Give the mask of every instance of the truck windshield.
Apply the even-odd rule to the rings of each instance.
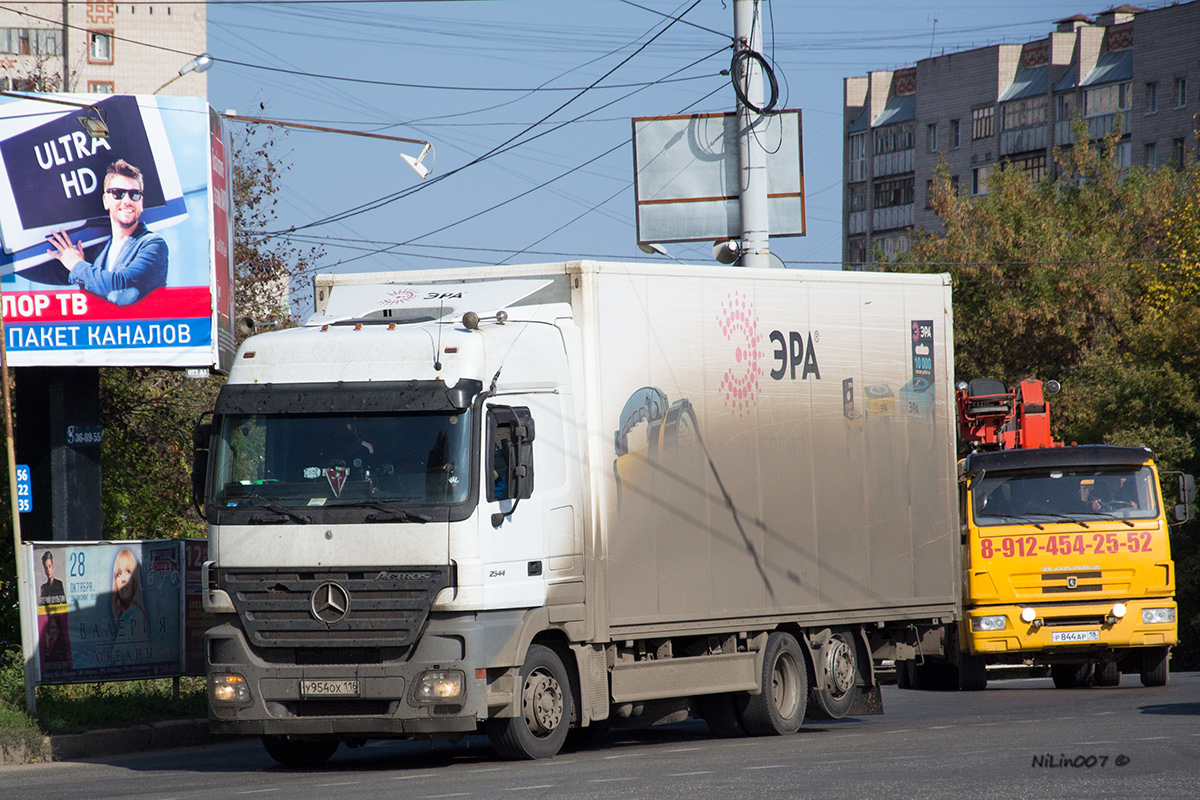
[[[1159,514],[1157,485],[1150,467],[1096,467],[1050,468],[1017,472],[985,473],[983,479],[974,481],[971,489],[974,520],[981,527],[1019,524],[1023,522],[1050,523],[1062,521],[1080,521],[1086,523],[1107,518],[1132,519],[1155,519]]]
[[[406,414],[265,414],[230,414],[219,419],[214,454],[214,504],[219,508],[237,508],[256,504],[288,508],[368,505],[407,506],[444,506],[464,502],[469,492],[471,426],[468,412],[427,412]]]

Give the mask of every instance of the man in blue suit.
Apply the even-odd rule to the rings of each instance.
[[[86,262],[83,248],[64,231],[52,232],[50,252],[68,269],[70,281],[87,291],[105,298],[116,305],[129,305],[166,284],[168,261],[168,246],[160,235],[150,232],[140,220],[143,209],[143,179],[140,170],[123,160],[119,160],[108,166],[104,182],[103,206],[110,216],[112,236],[93,263]]]

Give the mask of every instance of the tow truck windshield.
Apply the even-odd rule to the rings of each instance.
[[[971,484],[973,519],[979,527],[1038,523],[1077,522],[1085,527],[1088,523],[1106,519],[1145,520],[1157,518],[1159,512],[1154,474],[1149,467],[1051,468],[1014,472],[988,472]]]

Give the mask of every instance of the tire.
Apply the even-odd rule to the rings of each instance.
[[[1142,652],[1142,660],[1140,674],[1142,684],[1147,687],[1155,687],[1167,685],[1169,678],[1169,646],[1164,646],[1146,648]]]
[[[981,691],[987,688],[987,681],[986,660],[980,656],[960,654],[958,668],[958,688],[963,691]]]
[[[856,639],[851,629],[840,629],[834,631],[817,656],[818,663],[814,665],[819,686],[814,686],[810,692],[806,717],[815,720],[835,720],[843,718],[849,711],[857,696],[860,677]]]
[[[803,723],[808,697],[808,682],[806,665],[800,645],[792,634],[777,631],[770,633],[765,647],[761,679],[762,691],[756,695],[746,693],[737,695],[739,717],[747,733],[752,736],[781,735],[795,733]]]
[[[1094,679],[1094,664],[1089,662],[1078,664],[1055,664],[1051,666],[1051,676],[1055,687],[1060,689],[1081,688],[1091,686]]]
[[[1121,673],[1120,668],[1116,662],[1107,662],[1103,663],[1098,663],[1095,668],[1095,685],[1103,687],[1111,687],[1120,685]]]
[[[317,767],[324,764],[334,753],[341,742],[334,740],[308,740],[294,739],[281,735],[264,735],[261,737],[263,745],[269,756],[283,766],[295,768]]]
[[[702,715],[712,735],[719,738],[743,738],[748,735],[740,720],[735,703],[734,695],[729,693],[702,696],[699,700]]]
[[[520,699],[522,714],[516,717],[488,719],[486,729],[491,744],[501,757],[511,760],[528,760],[550,758],[559,752],[567,736],[572,712],[572,701],[568,674],[559,656],[552,649],[539,645],[531,645],[520,673]]]

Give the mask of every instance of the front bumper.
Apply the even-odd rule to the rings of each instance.
[[[1177,644],[1178,636],[1176,622],[1144,623],[1142,613],[1143,609],[1177,609],[1172,598],[1125,601],[1126,614],[1114,621],[1112,612],[1115,602],[1060,604],[1038,604],[979,607],[965,611],[962,625],[965,651],[974,655],[995,656],[1021,653],[1051,655],[1062,654],[1081,654]],[[972,622],[980,618],[1003,616],[1005,623],[1001,630],[974,630]],[[1021,613],[1032,608],[1033,622],[1024,621]]]
[[[432,618],[413,647],[395,651],[376,663],[298,663],[291,650],[254,651],[237,619],[232,617],[206,632],[206,651],[208,656],[210,731],[222,734],[281,734],[314,736],[395,737],[471,733],[489,713],[488,674],[477,672],[475,665],[486,664],[483,629],[470,614]],[[463,686],[460,696],[433,702],[420,702],[414,692],[423,674],[460,672]],[[214,684],[218,676],[240,675],[249,696],[239,701],[222,702],[214,698]],[[353,687],[353,694],[305,694],[304,682],[320,682],[325,687]],[[354,661],[353,653],[334,651],[322,660]]]

